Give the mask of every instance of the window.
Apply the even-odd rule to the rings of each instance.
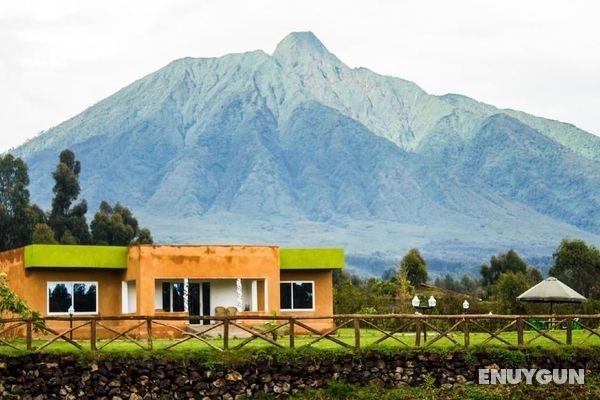
[[[184,306],[184,284],[180,282],[162,282],[162,307],[163,311],[170,312],[170,311],[177,312],[185,311]]]
[[[314,282],[280,282],[280,310],[301,310],[310,311],[314,310]]]
[[[48,314],[67,314],[72,306],[73,313],[97,313],[97,282],[48,282]]]

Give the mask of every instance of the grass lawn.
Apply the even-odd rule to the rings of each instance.
[[[378,344],[373,344],[384,335],[375,329],[362,329],[360,340],[361,348],[380,348],[407,347],[401,343],[391,338],[387,338]],[[434,342],[437,333],[428,331],[428,342],[424,343],[422,338],[421,347],[450,348],[464,346],[464,335],[459,332],[452,333],[451,337],[457,342],[458,346],[447,338],[442,338]],[[303,335],[295,335],[295,347],[309,346],[319,349],[335,349],[343,346],[326,339],[313,343],[317,336]],[[123,353],[144,353],[144,349],[134,343],[123,340],[115,340],[99,351]],[[600,346],[600,338],[585,331],[575,330],[571,333],[573,346],[583,347],[588,346]],[[560,345],[544,337],[535,338],[538,334],[534,331],[524,331],[524,341],[526,346],[546,348],[554,348]],[[207,344],[195,339],[191,339],[166,351],[173,352],[187,352],[201,350],[211,350]],[[486,333],[470,332],[470,345],[474,347],[483,345],[506,346],[503,342],[496,339],[485,342],[490,336]],[[0,354],[11,355],[23,354],[25,347],[25,340],[17,339],[8,342],[22,350],[17,350],[5,344],[0,344]],[[43,350],[45,352],[79,352],[77,348],[62,340],[58,340]],[[342,328],[332,336],[344,343],[353,347],[355,342],[354,329]],[[410,349],[415,347],[415,333],[398,333],[393,336],[406,343]],[[154,339],[153,344],[153,350],[160,352],[177,341],[168,339]],[[257,337],[242,348],[247,349],[257,349],[274,346]],[[517,345],[517,332],[504,332],[498,335],[512,345]],[[548,334],[565,344],[566,334],[565,330],[553,330]],[[229,341],[229,348],[233,349],[246,339],[232,337]],[[215,346],[223,348],[223,338],[212,338],[207,340]],[[285,347],[289,347],[289,336],[280,336],[276,341]],[[90,343],[86,340],[79,340],[78,342],[86,352],[90,352]],[[33,340],[34,349],[44,344],[45,340]],[[147,341],[143,338],[137,342],[142,346],[147,346]],[[97,347],[101,347],[109,341],[98,340]]]
[[[512,385],[463,385],[449,389],[441,388],[426,384],[418,386],[408,386],[397,388],[387,389],[375,384],[371,384],[364,386],[358,386],[340,382],[333,382],[323,389],[308,389],[290,398],[300,400],[368,400],[372,399],[383,400],[518,400],[534,399],[557,400],[575,399],[579,400],[600,398],[600,385],[597,376],[587,376],[585,385],[528,385],[524,384]],[[266,394],[262,399],[275,399]]]

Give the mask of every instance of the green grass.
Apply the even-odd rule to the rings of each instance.
[[[341,382],[331,382],[325,389],[307,390],[290,398],[300,400],[369,400],[373,399],[382,400],[465,400],[516,400],[537,399],[552,400],[575,399],[600,399],[600,384],[597,376],[586,376],[586,385],[528,385],[524,384],[514,385],[462,385],[458,387],[447,389],[431,386],[433,385],[408,386],[397,388],[384,388],[379,384],[372,382],[364,386],[353,385]],[[275,397],[263,396],[262,399],[271,399]]]
[[[377,348],[386,349],[415,347],[415,333],[398,333],[393,336],[409,346],[405,346],[394,339],[388,338],[377,344],[374,343],[384,335],[375,329],[362,329],[360,339],[361,349]],[[420,346],[430,349],[452,349],[464,347],[464,337],[462,333],[455,332],[450,335],[459,345],[445,338],[432,342],[437,334],[428,332],[428,342],[423,343],[423,338]],[[309,346],[316,349],[339,349],[343,346],[326,339],[311,343],[318,337],[313,335],[295,335],[295,347],[305,347]],[[525,347],[540,348],[547,348],[566,347],[566,345],[559,345],[544,337],[539,337],[529,343],[538,334],[534,331],[524,331],[524,337]],[[129,353],[146,352],[134,343],[122,340],[116,340],[100,350],[104,352]],[[589,332],[578,330],[574,330],[572,334],[573,347],[581,347],[600,346],[600,337],[593,335],[588,338]],[[504,343],[495,339],[485,342],[489,335],[485,333],[470,332],[470,347],[506,347]],[[168,351],[173,353],[212,350],[208,345],[195,339],[191,339],[184,343],[178,345]],[[46,352],[79,352],[77,348],[63,340],[59,340],[42,350]],[[353,348],[355,343],[354,330],[343,328],[332,336]],[[17,350],[5,345],[0,345],[0,354],[12,355],[21,354],[25,349],[24,339],[16,339],[8,342],[23,350]],[[256,339],[245,345],[243,349],[261,349],[275,346],[257,337]],[[154,339],[153,344],[153,350],[161,352],[176,341],[172,339]],[[512,345],[517,346],[517,332],[503,332],[500,336]],[[566,332],[562,330],[553,330],[548,333],[562,343],[566,342]],[[229,349],[232,350],[246,339],[234,338],[229,339]],[[289,336],[279,336],[277,343],[289,348]],[[207,339],[213,345],[222,348],[224,343],[222,338]],[[88,340],[78,340],[86,353],[90,351],[90,344]],[[32,341],[34,349],[43,345],[46,341],[40,339]],[[102,347],[108,340],[98,340],[97,347]],[[138,343],[143,346],[147,346],[147,339],[140,339]]]

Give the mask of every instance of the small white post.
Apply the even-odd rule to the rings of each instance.
[[[184,278],[183,287],[183,297],[184,307],[184,311],[189,311],[188,306],[189,306],[188,301],[189,286],[189,282],[188,278]]]
[[[236,285],[237,305],[238,311],[243,311],[243,303],[242,294],[243,296],[242,287],[242,282],[241,278],[237,278],[239,279],[236,279]]]
[[[257,280],[253,280],[252,283],[251,295],[252,295],[251,307],[251,311],[258,311],[258,284]]]

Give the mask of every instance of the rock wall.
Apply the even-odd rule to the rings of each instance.
[[[165,398],[192,399],[237,399],[256,396],[259,392],[266,392],[281,398],[311,387],[324,387],[333,379],[355,384],[365,384],[376,381],[387,387],[421,384],[429,376],[435,378],[435,385],[449,387],[476,381],[478,369],[486,367],[513,368],[585,368],[588,373],[598,373],[600,359],[596,352],[582,351],[568,357],[544,352],[531,353],[506,350],[502,352],[465,352],[437,353],[414,352],[396,353],[372,351],[359,353],[315,352],[306,357],[294,355],[287,360],[274,352],[262,357],[250,356],[242,360],[229,355],[218,358],[204,358],[200,355],[181,358],[152,356],[148,357],[132,357],[104,355],[77,356],[73,355],[33,354],[16,357],[0,356],[0,394],[3,399],[34,399],[55,398],[78,399],[160,399]]]

